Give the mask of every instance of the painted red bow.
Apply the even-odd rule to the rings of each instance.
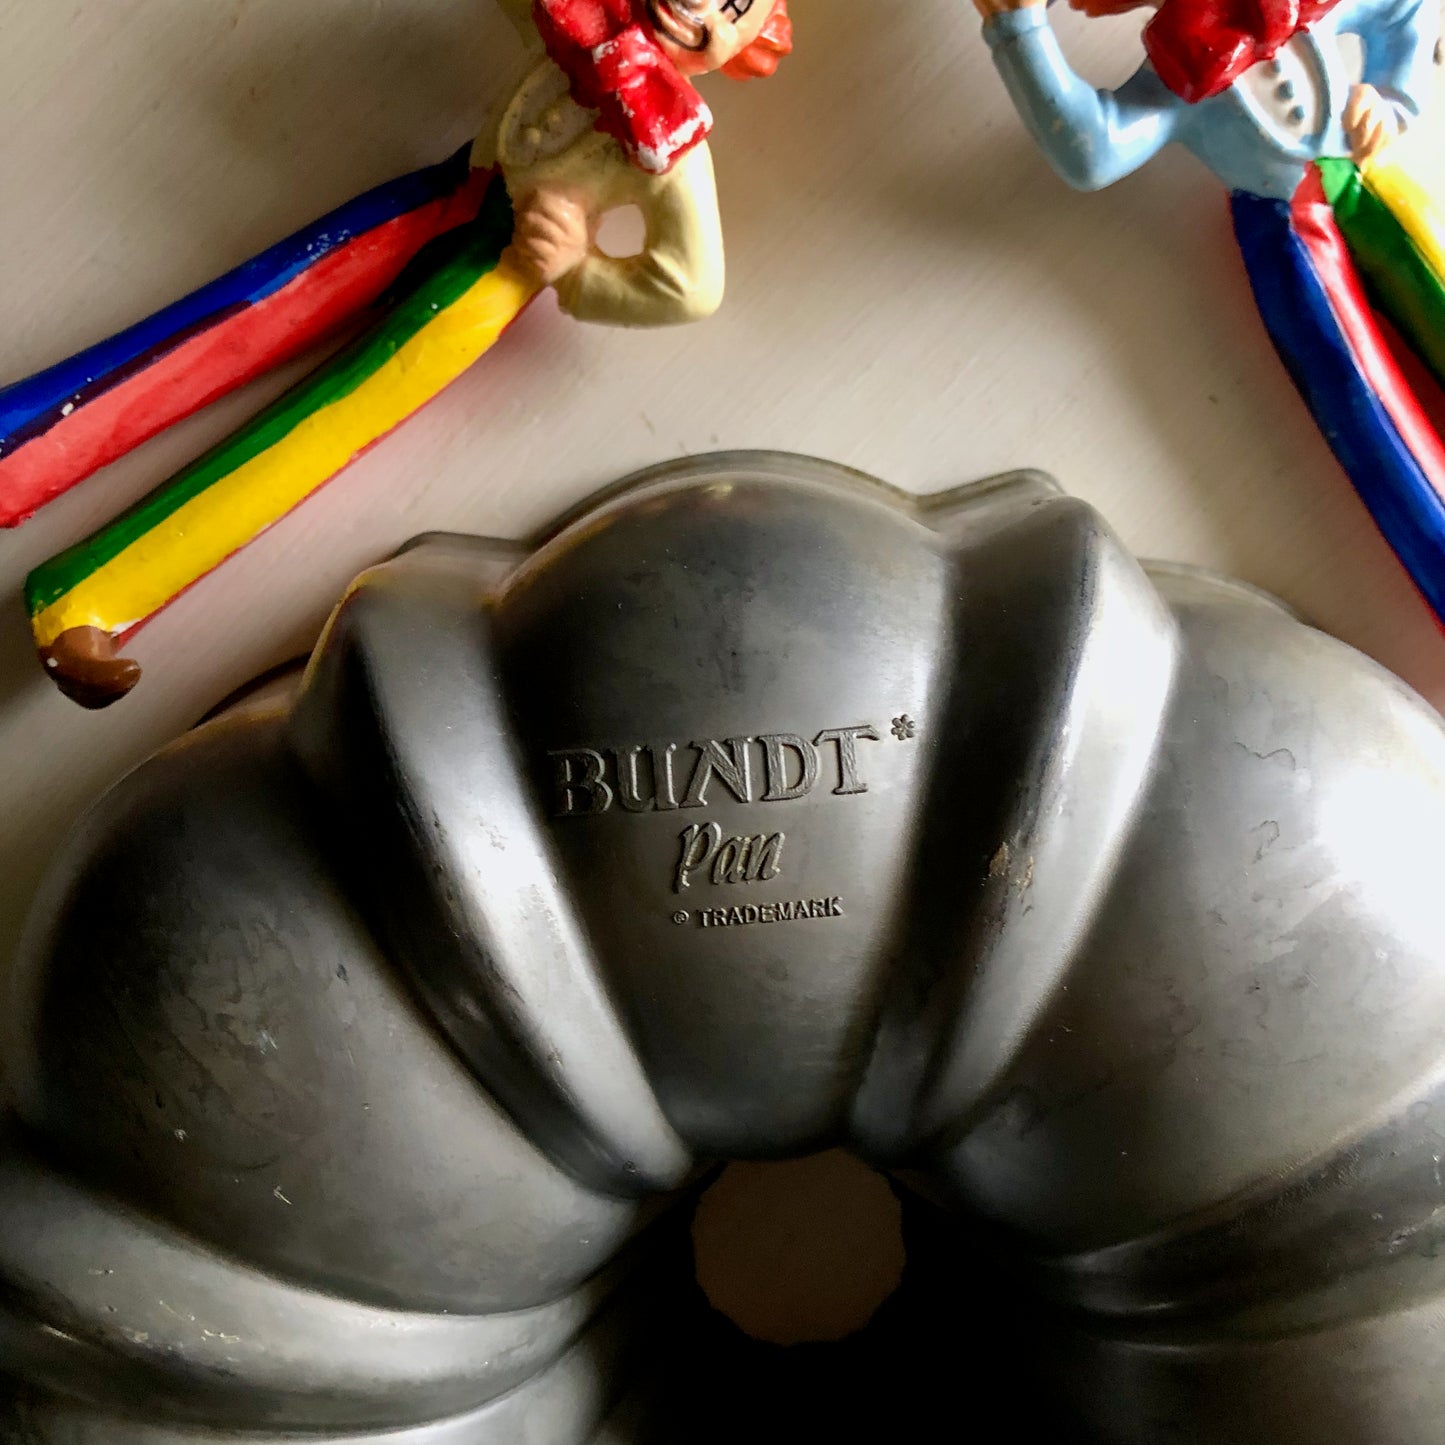
[[[548,54],[568,76],[575,101],[599,113],[598,127],[616,139],[631,162],[650,174],[664,174],[682,155],[705,139],[712,126],[712,115],[692,84],[659,46],[648,22],[646,0],[534,0],[534,17]]]
[[[1270,59],[1290,38],[1331,10],[1340,0],[1166,0],[1144,31],[1145,47],[1154,67],[1166,85],[1188,103],[1196,103],[1221,93],[1254,64]]]

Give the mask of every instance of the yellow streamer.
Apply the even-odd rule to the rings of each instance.
[[[418,410],[477,361],[533,298],[537,288],[504,265],[487,274],[425,326],[357,390],[308,417],[274,445],[207,488],[32,619],[37,646],[46,648],[66,629],[91,625],[117,636],[155,612],[287,514],[366,449]]]

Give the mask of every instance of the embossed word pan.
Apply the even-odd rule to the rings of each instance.
[[[298,685],[241,701],[134,772],[92,812],[51,874],[22,949],[0,1191],[0,1440],[28,1445],[273,1445],[297,1439],[413,1445],[638,1445],[642,1441],[1033,1439],[1127,1445],[1440,1445],[1445,1414],[1445,1100],[1445,724],[1401,683],[1257,593],[1211,576],[1138,566],[1091,510],[1029,474],[919,502],[820,462],[739,453],[662,469],[599,499],[534,551],[463,538],[425,538],[351,588]],[[904,1199],[910,1270],[868,1330],[843,1345],[769,1353],[710,1314],[693,1279],[687,1225],[697,1192],[719,1160],[793,1157],[840,1144],[891,1176]]]

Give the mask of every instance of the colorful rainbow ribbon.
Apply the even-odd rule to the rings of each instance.
[[[1445,626],[1445,440],[1440,421],[1445,405],[1445,217],[1414,172],[1408,147],[1395,145],[1362,166],[1341,158],[1318,162],[1291,204],[1236,191],[1232,199],[1236,234],[1266,328],[1324,435],[1379,527],[1437,617]],[[1415,354],[1416,367],[1390,345],[1386,321]]]
[[[488,173],[467,182],[480,195],[470,217],[427,240],[396,282],[385,318],[242,428],[96,533],[37,568],[26,581],[26,598],[37,648],[45,649],[69,628],[96,627],[121,641],[186,589],[275,523],[447,386],[484,354],[537,293],[534,285],[501,262],[513,228],[510,200],[500,174]]]
[[[1392,146],[1360,166],[1345,160],[1326,160],[1319,163],[1325,196],[1376,306],[1392,320],[1439,383],[1445,386],[1445,219],[1430,193]]]
[[[446,161],[374,188],[144,321],[46,370],[0,390],[0,526],[15,526],[71,486],[196,410],[328,337],[377,300],[427,242],[476,217],[490,175],[472,170],[465,148]]]

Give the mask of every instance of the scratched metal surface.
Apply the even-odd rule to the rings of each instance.
[[[988,63],[972,9],[958,0],[794,0],[800,48],[780,78],[751,90],[712,85],[732,281],[724,313],[705,327],[659,335],[590,331],[538,306],[486,363],[324,493],[146,630],[134,649],[150,674],[135,696],[105,715],[87,715],[60,699],[34,668],[18,594],[24,571],[143,492],[280,387],[274,379],[151,444],[0,542],[0,967],[9,956],[34,884],[67,824],[98,791],[256,671],[306,647],[346,579],[413,533],[443,527],[519,537],[633,466],[721,445],[779,447],[823,454],[922,492],[1023,463],[1046,467],[1105,513],[1134,551],[1220,566],[1268,588],[1445,703],[1445,646],[1309,423],[1262,337],[1231,245],[1222,196],[1187,156],[1172,154],[1103,196],[1069,195],[1033,153]],[[0,0],[0,378],[16,378],[140,317],[367,185],[449,152],[502,100],[523,54],[515,30],[488,0]],[[1064,17],[1071,51],[1099,81],[1123,76],[1136,53],[1131,24]]]
[[[22,1133],[0,1129],[0,1362],[0,1441],[28,1445],[282,1445],[308,1432],[339,1445],[623,1445],[915,1441],[1010,1416],[1014,1439],[1124,1445],[1438,1445],[1442,1410],[1444,937],[1445,721],[1381,670],[1249,590],[1184,568],[1142,572],[1092,511],[1027,471],[919,508],[851,473],[776,455],[735,453],[653,470],[526,560],[466,538],[433,537],[363,577],[331,627],[293,707],[246,703],[162,752],[98,807],[43,894],[44,925],[24,952],[12,1086]],[[836,1142],[901,1179],[892,1299],[850,1343],[802,1354],[743,1348],[692,1288],[688,1210],[714,1159],[786,1160]],[[632,1385],[657,1411],[596,1425]],[[814,1208],[835,1218],[848,1196],[814,1173]],[[791,1270],[773,1270],[767,1291],[785,1302]],[[701,1211],[746,1216],[737,1193]]]

